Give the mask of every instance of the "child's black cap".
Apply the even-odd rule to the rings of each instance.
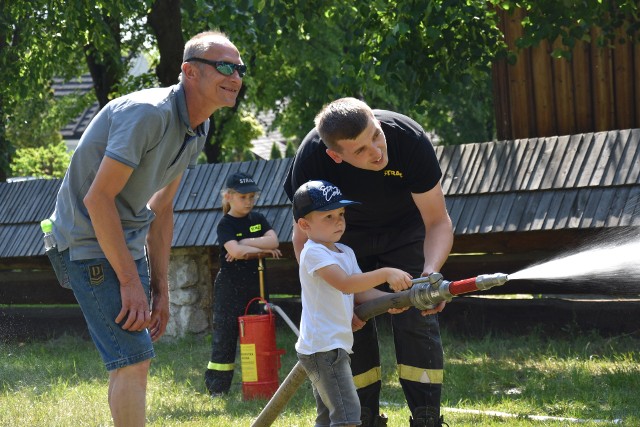
[[[255,192],[259,192],[260,189],[255,182],[252,177],[247,174],[240,172],[232,174],[227,180],[226,183],[226,189],[231,189],[239,193],[245,194]]]

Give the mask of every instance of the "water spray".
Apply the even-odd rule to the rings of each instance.
[[[411,289],[386,295],[359,305],[354,309],[355,313],[361,320],[366,321],[393,308],[415,307],[420,310],[425,310],[433,308],[442,302],[449,302],[455,296],[477,291],[483,291],[496,286],[504,285],[510,278],[507,274],[500,273],[480,275],[476,277],[457,281],[445,281],[440,273],[434,273],[429,276],[413,279]],[[265,407],[251,425],[253,427],[270,427],[297,390],[304,382],[307,376],[302,365],[298,362],[292,369]]]

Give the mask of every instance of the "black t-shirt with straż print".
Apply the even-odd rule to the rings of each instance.
[[[379,121],[386,138],[389,162],[383,171],[372,171],[359,169],[344,162],[337,164],[326,153],[326,147],[314,128],[303,140],[285,180],[284,187],[290,200],[298,187],[309,180],[320,179],[327,180],[340,188],[345,198],[361,202],[361,204],[346,207],[347,233],[370,230],[383,231],[422,225],[422,220],[413,200],[411,194],[429,191],[440,181],[442,174],[433,146],[420,125],[408,117],[398,113],[384,110],[373,110],[375,116]]]
[[[253,211],[246,216],[240,218],[225,214],[217,225],[218,240],[220,247],[220,267],[231,268],[258,268],[258,259],[248,260],[238,260],[231,262],[226,261],[227,251],[223,245],[229,241],[234,240],[239,241],[246,238],[254,238],[261,237],[268,231],[272,229],[271,225],[261,213]]]

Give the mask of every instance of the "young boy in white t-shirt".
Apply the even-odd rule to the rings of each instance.
[[[411,276],[402,270],[386,267],[364,273],[359,269],[354,252],[348,246],[338,243],[345,230],[345,206],[358,203],[343,199],[340,189],[326,181],[308,181],[297,190],[293,198],[293,213],[295,221],[308,237],[300,256],[299,272],[302,291],[302,312],[299,338],[295,346],[299,360],[311,381],[317,407],[316,426],[355,426],[361,424],[360,404],[351,372],[349,355],[352,351],[353,340],[352,325],[354,302],[359,302],[388,294],[373,288],[386,282],[396,291],[407,289],[412,285]]]

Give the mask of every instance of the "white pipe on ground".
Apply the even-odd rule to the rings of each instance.
[[[299,336],[299,331],[295,324],[293,322],[279,306],[269,303],[269,307],[277,312],[283,319],[288,325],[295,334],[297,336]]]
[[[540,415],[514,414],[498,411],[484,411],[471,409],[451,408],[445,407],[441,410],[445,412],[459,413],[483,415],[504,418],[522,418],[539,421],[556,421],[576,423],[588,423],[617,424],[623,424],[621,419],[608,420],[592,419],[583,419],[567,417],[545,416]]]

